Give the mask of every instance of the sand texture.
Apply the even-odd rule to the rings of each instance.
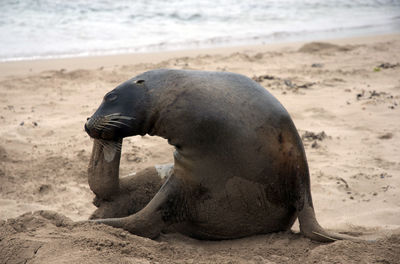
[[[85,58],[45,61],[0,63],[0,88],[0,263],[400,263],[400,34],[365,38],[294,44],[185,52],[121,57]],[[290,113],[303,139],[310,167],[313,199],[318,221],[327,229],[363,237],[375,242],[361,242],[339,241],[328,244],[316,243],[299,235],[297,222],[291,232],[262,235],[235,240],[217,241],[200,241],[175,233],[163,234],[155,240],[139,237],[122,230],[102,225],[86,224],[73,224],[74,221],[87,219],[95,209],[92,202],[94,196],[87,183],[87,170],[92,142],[82,128],[87,118],[92,115],[105,93],[120,83],[144,71],[158,68],[168,68],[231,71],[251,77],[277,97]],[[172,147],[162,138],[144,136],[124,139],[120,175],[126,175],[153,165],[172,162]]]

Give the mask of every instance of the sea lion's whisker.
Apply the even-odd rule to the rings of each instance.
[[[113,150],[120,151],[121,149],[121,147],[120,146],[106,143],[103,143],[104,150],[105,149],[111,151],[109,150]]]
[[[103,130],[110,130],[111,128],[104,125],[97,125],[93,128],[100,131]]]
[[[124,125],[128,127],[132,127],[131,126],[125,123],[119,121],[113,120],[111,120],[106,123],[108,124],[112,124],[110,123],[115,124],[117,124]]]
[[[98,139],[97,141],[99,145],[100,144],[103,149],[105,147],[105,145],[102,140]]]
[[[108,130],[106,129],[110,129],[102,126],[97,126],[95,127],[94,128],[94,129],[100,132],[105,129]]]
[[[120,152],[122,149],[122,145],[118,145],[114,146],[115,149]]]
[[[120,128],[120,125],[113,123],[112,123],[109,121],[106,122],[101,125],[103,128],[108,128],[108,130],[110,126],[118,128]]]
[[[101,128],[105,128],[105,125],[101,124],[97,124],[93,126],[94,129]]]
[[[107,123],[117,123],[122,124],[124,123],[116,120],[108,120],[104,122]]]
[[[106,145],[118,146],[122,146],[122,143],[117,141],[113,141],[109,140],[99,139],[99,141]]]
[[[134,120],[135,118],[134,117],[124,116],[119,116],[117,117],[112,117],[112,119],[118,119],[116,120],[120,119],[129,120]]]
[[[108,144],[104,144],[102,145],[104,150],[108,151],[117,150],[115,151],[120,151],[120,148],[112,146],[113,145]]]
[[[113,141],[109,141],[101,140],[104,147],[109,149],[113,149],[119,151],[121,151],[122,145],[122,143],[117,142]]]
[[[126,115],[121,115],[121,113],[112,113],[114,114],[105,115],[104,118],[109,119],[122,119],[131,120],[135,119],[134,117],[124,116]]]
[[[120,113],[115,113],[107,115],[103,116],[105,117],[110,117],[115,116],[119,116],[122,114]]]
[[[102,129],[108,129],[109,131],[110,127],[110,126],[118,128],[121,127],[116,124],[112,124],[111,121],[105,121],[103,122],[99,123],[101,124],[96,124],[94,127],[94,128],[99,130]]]
[[[108,127],[102,131],[102,137],[105,138],[111,138],[113,137],[113,133],[111,129],[109,128],[111,127]]]

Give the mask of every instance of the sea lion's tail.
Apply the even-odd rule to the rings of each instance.
[[[313,240],[321,242],[333,242],[337,240],[343,240],[362,241],[361,239],[353,237],[346,235],[338,234],[326,231],[321,227],[317,221],[314,210],[312,206],[312,202],[309,202],[307,198],[309,196],[305,194],[305,199],[303,207],[299,212],[298,217],[300,225],[300,230],[303,235]]]

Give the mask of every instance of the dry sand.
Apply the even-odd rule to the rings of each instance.
[[[353,39],[331,40],[324,43],[295,43],[252,47],[86,58],[0,63],[0,220],[0,263],[400,263],[400,34]],[[311,173],[312,191],[317,218],[326,229],[377,239],[374,243],[339,241],[329,244],[315,243],[293,232],[269,234],[228,241],[199,241],[176,234],[164,234],[156,240],[145,239],[104,225],[70,225],[63,215],[73,220],[85,220],[95,208],[91,203],[93,196],[88,186],[86,173],[92,142],[83,130],[84,122],[96,109],[105,93],[123,81],[147,70],[157,68],[169,68],[230,71],[253,77],[278,98],[290,113],[304,141]],[[172,148],[161,138],[145,136],[128,138],[124,142],[121,164],[121,176],[153,165],[172,161]],[[37,210],[51,210],[59,212],[59,216],[46,212],[30,213]],[[292,231],[299,231],[296,223]]]

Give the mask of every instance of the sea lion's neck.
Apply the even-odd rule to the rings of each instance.
[[[175,136],[173,135],[177,133],[178,132],[171,129],[171,122],[173,122],[174,121],[170,119],[170,116],[166,115],[166,111],[156,111],[151,114],[146,125],[146,133],[152,136],[158,136],[168,140],[168,143],[178,148],[179,148],[179,146]]]
[[[141,131],[141,135],[147,134],[153,136],[159,136],[168,140],[171,140],[171,135],[169,135],[168,124],[169,117],[166,113],[164,105],[162,102],[162,95],[153,90],[148,96],[148,102],[146,108],[146,117],[143,123]]]
[[[157,128],[157,124],[159,121],[159,115],[158,111],[153,111],[149,112],[147,117],[144,122],[142,128],[141,136],[142,134],[142,136],[147,134],[153,136],[155,135],[163,137],[158,133],[159,128],[158,130]]]
[[[168,140],[168,143],[179,149],[185,138],[184,134],[182,130],[186,130],[183,126],[173,125],[182,120],[182,111],[176,111],[176,107],[181,99],[180,97],[185,94],[185,90],[176,87],[176,78],[167,78],[159,81],[147,87],[146,102],[143,109],[146,117],[142,124],[141,135],[147,134],[153,136],[159,136]],[[178,142],[177,135],[178,135],[180,143]]]

